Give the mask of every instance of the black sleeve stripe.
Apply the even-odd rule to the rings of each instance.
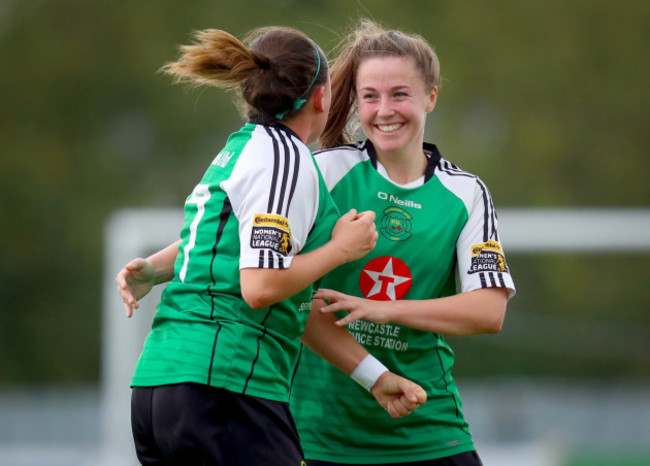
[[[300,161],[299,150],[293,139],[290,139],[293,149],[295,165],[294,168],[293,177],[289,194],[285,216],[288,217],[289,208],[291,204],[295,191],[298,181],[298,176],[300,169]]]
[[[298,147],[288,134],[275,128],[264,126],[264,128],[271,139],[273,148],[273,171],[268,203],[268,212],[283,216],[288,217],[289,209],[297,186],[300,166],[300,155]],[[270,251],[266,254],[260,250],[259,263],[260,268],[284,268],[284,258],[279,254]]]
[[[297,185],[300,166],[300,155],[299,150],[295,143],[290,136],[274,128],[272,129],[267,128],[267,130],[274,140],[274,152],[277,148],[277,156],[275,160],[274,174],[278,174],[273,179],[273,189],[279,189],[279,196],[275,200],[276,193],[272,193],[273,201],[269,202],[270,210],[268,211],[287,217],[290,204]],[[280,156],[283,160],[282,180],[279,181],[279,172]]]
[[[259,255],[259,259],[258,268],[264,268],[264,251],[262,250],[260,250]]]
[[[324,153],[335,151],[345,150],[357,152],[364,144],[364,141],[359,141],[357,142],[351,143],[336,147],[327,149],[322,149],[315,152],[314,155]]]
[[[271,189],[269,197],[268,206],[268,212],[272,212],[273,206],[275,199],[275,193],[278,180],[279,162],[279,147],[278,142],[276,138],[272,132],[270,128],[265,126],[265,129],[269,135],[272,141],[274,162],[272,179],[271,180]]]
[[[490,196],[490,206],[492,213],[492,229],[491,236],[495,241],[499,242],[499,238],[497,228],[497,214],[492,200]]]
[[[494,210],[490,196],[486,187],[480,179],[476,176],[463,171],[449,161],[443,159],[439,164],[439,169],[450,176],[460,176],[470,178],[476,181],[482,192],[484,210],[483,231],[483,241],[487,242],[492,235],[496,234],[496,224],[494,220]]]
[[[490,232],[489,228],[490,224],[491,214],[489,199],[485,185],[477,178],[477,182],[482,192],[484,212],[484,222],[483,229],[484,227],[483,239],[484,243],[488,241],[490,237]]]
[[[267,251],[267,261],[269,268],[275,268],[274,259],[274,254],[272,251],[268,250]]]
[[[481,284],[481,288],[486,288],[488,287],[485,275],[485,272],[480,272],[479,275],[480,280]]]
[[[439,162],[438,167],[439,169],[444,172],[451,176],[461,176],[469,178],[477,178],[476,176],[459,169],[459,168],[450,162],[443,159]]]
[[[288,205],[285,212],[284,204],[289,176],[290,165],[291,161],[291,156],[289,152],[289,148],[287,143],[286,136],[279,131],[277,134],[282,144],[282,150],[284,162],[283,167],[282,180],[280,184],[280,192],[275,209],[275,213],[286,216],[286,211],[288,211]]]

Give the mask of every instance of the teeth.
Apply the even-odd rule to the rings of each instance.
[[[383,132],[392,132],[400,128],[403,125],[400,123],[395,123],[397,124],[383,125],[377,125],[378,128]]]

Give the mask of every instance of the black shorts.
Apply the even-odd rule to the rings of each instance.
[[[304,456],[300,446],[297,431],[287,404],[231,392],[227,390],[204,385],[187,383],[152,387],[133,387],[131,407],[132,427],[137,456],[142,465],[191,466],[218,465],[222,466],[239,465],[304,466]]]
[[[470,451],[447,457],[429,460],[410,462],[393,463],[377,465],[356,465],[359,466],[482,466],[483,464],[476,451]],[[342,463],[334,463],[321,461],[309,460],[307,462],[307,466],[347,466]]]

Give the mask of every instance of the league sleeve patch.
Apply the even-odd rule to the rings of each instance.
[[[504,254],[500,244],[497,242],[491,240],[487,242],[472,246],[471,251],[471,264],[468,273],[471,274],[481,272],[507,272],[509,271],[506,263]]]
[[[291,233],[288,220],[281,216],[270,214],[256,214],[254,217],[250,244],[251,248],[262,249],[270,249],[284,256],[288,256],[292,248],[291,243]]]

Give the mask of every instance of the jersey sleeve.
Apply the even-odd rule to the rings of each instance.
[[[221,187],[227,194],[239,224],[240,252],[239,268],[288,268],[294,256],[301,251],[314,224],[319,200],[318,174],[308,148],[277,129],[269,129],[272,138],[249,143],[243,150],[229,179],[223,182]]]
[[[499,241],[497,217],[489,191],[480,179],[475,178],[475,186],[472,199],[468,199],[467,205],[468,213],[468,219],[457,240],[457,265],[461,292],[471,291],[482,288],[499,287],[507,288],[509,292],[509,298],[515,295],[515,286],[508,267],[504,251]]]

